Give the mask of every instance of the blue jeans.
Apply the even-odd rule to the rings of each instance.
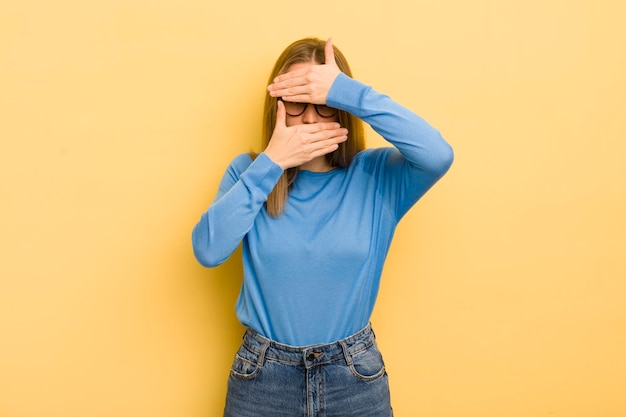
[[[375,341],[375,336],[369,324],[365,329],[347,338],[331,344],[300,347],[287,346],[268,339],[251,330],[247,330],[243,337],[243,342],[236,355],[230,373],[224,416],[229,417],[370,417],[392,417],[388,380],[383,360]]]

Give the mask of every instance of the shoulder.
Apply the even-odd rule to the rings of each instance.
[[[227,170],[227,175],[236,180],[245,177],[253,182],[274,181],[273,186],[283,172],[282,168],[276,164],[264,153],[255,154],[255,153],[238,154],[231,162]]]
[[[396,148],[388,147],[379,147],[377,148],[372,148],[366,149],[358,153],[355,157],[353,164],[356,166],[361,166],[365,168],[375,168],[375,167],[385,163],[389,156],[397,152],[399,153]]]
[[[257,154],[249,153],[243,153],[234,157],[231,162],[230,165],[234,167],[241,167],[244,169],[248,167],[258,155]]]
[[[254,160],[253,157],[256,158],[256,154],[242,153],[243,154],[236,155],[231,161],[228,167],[228,171],[235,173],[240,174],[246,170]]]
[[[397,149],[392,147],[386,146],[388,147],[383,147],[369,148],[362,151],[358,153],[362,158],[369,159],[377,159],[386,157]]]

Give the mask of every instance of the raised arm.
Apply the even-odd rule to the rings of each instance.
[[[450,146],[442,137],[439,132],[418,115],[368,86],[357,81],[340,72],[335,63],[331,38],[326,43],[325,54],[326,64],[312,66],[306,70],[290,72],[277,77],[268,88],[272,96],[282,96],[284,100],[309,102],[331,106],[348,112],[360,118],[395,147],[398,151],[379,155],[376,171],[379,175],[386,193],[393,203],[397,218],[401,217],[437,180],[447,172],[453,160],[453,152]]]
[[[367,123],[378,133],[397,149],[390,151],[375,150],[368,155],[372,157],[365,161],[370,171],[376,173],[383,187],[383,192],[399,219],[446,173],[453,161],[453,149],[442,137],[440,133],[422,118],[410,110],[397,103],[390,98],[359,82],[341,74],[335,81],[328,97],[328,105],[347,111],[360,118]]]

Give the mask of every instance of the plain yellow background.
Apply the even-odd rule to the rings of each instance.
[[[373,321],[388,367],[396,416],[461,417],[626,417],[626,107],[626,6],[618,0],[385,0],[254,1],[172,0],[52,1],[26,0],[3,3],[0,18],[0,417],[196,417],[221,415],[228,371],[242,331],[233,313],[240,282],[239,253],[218,269],[203,269],[192,258],[190,229],[213,198],[225,167],[236,154],[260,149],[260,113],[270,68],[287,43],[305,36],[333,37],[352,65],[355,77],[411,108],[438,127],[455,149],[456,160],[450,172],[401,222],[387,264]],[[386,145],[373,131],[368,131],[368,146]]]

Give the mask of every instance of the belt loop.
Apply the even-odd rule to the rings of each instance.
[[[262,366],[264,365],[265,357],[267,351],[270,345],[270,341],[268,339],[264,339],[263,341],[263,345],[260,350],[257,364],[258,366]]]
[[[349,351],[346,343],[345,340],[342,340],[339,342],[341,346],[343,351],[344,357],[348,366],[351,366],[353,362],[352,359],[352,357]]]

